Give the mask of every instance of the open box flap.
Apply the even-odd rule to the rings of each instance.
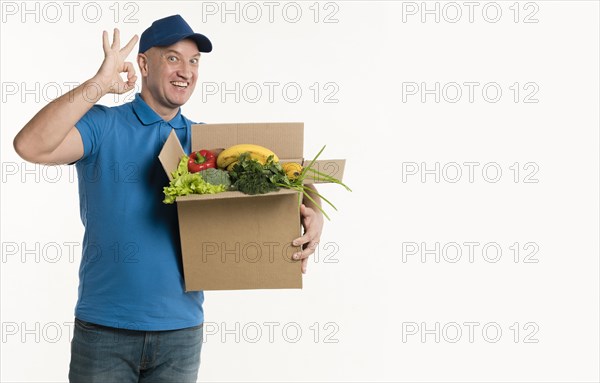
[[[304,123],[232,123],[230,124],[198,124],[192,125],[192,151],[197,151],[203,149],[225,149],[231,146],[242,143],[259,145],[267,148],[276,153],[280,160],[303,158]]]
[[[163,146],[159,155],[159,159],[167,176],[168,176],[169,180],[173,179],[171,172],[175,171],[179,164],[181,158],[185,153],[177,136],[174,130],[172,129],[164,145]]]
[[[331,160],[316,160],[312,167],[314,169],[319,172],[335,178],[343,182],[343,176],[345,165],[345,160],[339,159],[333,159]],[[303,184],[322,183],[327,183],[327,181],[319,176],[319,175],[312,172],[308,172]],[[302,163],[304,167],[308,166],[312,160],[306,160]]]

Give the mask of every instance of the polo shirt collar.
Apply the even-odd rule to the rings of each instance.
[[[140,93],[136,93],[134,101],[132,103],[133,109],[138,118],[143,125],[151,125],[160,122],[164,122],[168,124],[175,129],[181,129],[186,127],[186,124],[181,114],[181,108],[179,108],[177,115],[171,120],[167,122],[152,109],[141,97]]]

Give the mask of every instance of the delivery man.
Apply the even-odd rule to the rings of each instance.
[[[75,164],[78,175],[81,219],[85,227],[74,332],[72,341],[69,378],[71,382],[196,382],[200,360],[203,324],[203,292],[184,292],[176,208],[162,203],[162,191],[167,179],[157,159],[159,151],[171,130],[175,131],[185,150],[190,152],[192,122],[181,114],[181,106],[188,101],[196,85],[201,54],[212,50],[212,43],[206,36],[194,32],[181,16],[175,15],[155,21],[141,36],[137,60],[143,87],[133,101],[116,107],[95,104],[107,93],[121,94],[132,90],[137,79],[132,63],[125,60],[139,39],[136,35],[122,48],[118,29],[114,29],[113,42],[109,43],[107,31],[103,32],[104,59],[97,73],[89,80],[45,106],[23,127],[14,140],[15,151],[26,161],[47,164]],[[304,249],[293,257],[302,260],[302,272],[306,271],[306,262],[318,243],[323,225],[323,216],[306,200],[301,212],[305,234],[292,242]]]

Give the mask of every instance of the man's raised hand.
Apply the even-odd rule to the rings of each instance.
[[[115,27],[112,46],[109,43],[108,32],[103,30],[103,48],[105,56],[103,63],[97,73],[94,77],[105,93],[112,93],[121,94],[133,89],[137,78],[132,62],[124,62],[137,42],[139,37],[135,34],[125,47],[120,48],[120,30]],[[126,73],[128,77],[126,81],[121,77],[121,73]]]

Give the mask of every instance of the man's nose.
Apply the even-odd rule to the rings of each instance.
[[[181,66],[179,67],[178,74],[179,76],[186,79],[187,80],[189,80],[192,76],[193,71],[192,66],[190,63],[183,62]]]

